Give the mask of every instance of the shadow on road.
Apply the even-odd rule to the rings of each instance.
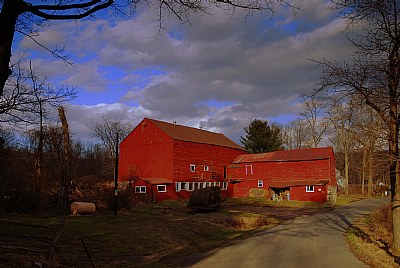
[[[330,208],[324,209],[313,215],[300,216],[294,219],[287,220],[281,224],[267,230],[259,231],[237,239],[228,243],[224,246],[205,253],[198,253],[185,256],[177,260],[163,260],[168,264],[175,266],[189,266],[194,265],[202,260],[212,256],[221,249],[227,247],[239,246],[245,240],[252,239],[252,247],[256,248],[264,246],[266,239],[275,247],[279,249],[279,241],[284,240],[283,238],[288,237],[306,238],[313,237],[324,239],[342,239],[348,228],[352,226],[351,222],[368,213],[390,201],[386,199],[365,199],[334,209]],[[277,239],[267,239],[273,237]],[[282,239],[278,238],[282,235]]]

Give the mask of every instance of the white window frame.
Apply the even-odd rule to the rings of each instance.
[[[315,187],[312,185],[308,185],[310,186],[306,186],[306,192],[314,192],[315,191]]]
[[[194,164],[190,164],[190,172],[196,172],[196,165]]]
[[[263,180],[258,180],[258,183],[257,184],[259,188],[263,188]]]
[[[208,172],[209,170],[209,166],[204,166],[204,171]]]
[[[185,190],[184,186],[182,189],[182,182],[176,182],[176,192],[180,192],[181,190]]]
[[[157,185],[157,191],[160,192],[167,192],[167,190],[166,185]],[[159,187],[163,188],[163,190],[159,190],[161,189]]]
[[[135,186],[135,193],[144,193],[145,195],[146,191],[146,186]]]
[[[247,165],[245,166],[246,170],[246,175],[253,175],[253,166],[251,165]]]
[[[212,186],[212,182],[203,182],[203,188],[210,187]]]
[[[227,190],[228,188],[228,182],[222,182],[222,185],[221,190]]]

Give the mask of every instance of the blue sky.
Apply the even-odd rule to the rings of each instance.
[[[308,59],[343,59],[348,54],[348,46],[342,34],[344,23],[329,7],[330,2],[318,0],[297,1],[300,8],[295,14],[287,8],[278,6],[272,20],[260,15],[246,17],[244,12],[238,11],[231,17],[226,11],[214,9],[211,15],[192,15],[189,23],[184,24],[171,17],[163,21],[164,30],[158,31],[157,10],[147,6],[139,7],[135,16],[128,18],[110,19],[102,13],[94,20],[61,22],[43,30],[36,39],[47,47],[64,46],[74,64],[70,66],[54,58],[27,38],[17,37],[14,47],[14,55],[19,51],[25,51],[39,69],[55,86],[63,84],[77,87],[79,97],[66,106],[71,129],[77,138],[88,139],[91,135],[87,126],[92,121],[98,121],[105,117],[126,122],[134,126],[145,117],[196,127],[201,124],[208,130],[223,133],[237,142],[245,127],[253,118],[266,119],[272,122],[284,123],[297,117],[302,108],[299,99],[301,95],[310,93],[319,81],[320,69]]]

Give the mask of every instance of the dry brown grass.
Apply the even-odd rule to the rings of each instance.
[[[278,223],[278,220],[274,218],[263,215],[252,213],[245,213],[241,215],[224,215],[215,219],[215,223],[222,225],[229,228],[247,230],[251,230],[256,229],[262,227],[270,227]]]
[[[112,212],[102,212],[87,216],[27,215],[20,214],[8,215],[0,215],[0,232],[22,233],[13,226],[7,223],[14,221],[21,223],[33,223],[39,225],[55,225],[61,217],[65,219],[65,225],[54,261],[54,267],[90,267],[90,263],[80,239],[83,239],[96,267],[108,267],[112,266],[121,267],[172,267],[185,266],[195,262],[193,255],[200,255],[221,246],[238,237],[243,237],[260,228],[265,228],[279,221],[273,217],[264,215],[262,211],[250,212],[241,209],[240,205],[236,206],[239,210],[231,211],[222,206],[221,211],[193,214],[184,202],[164,202],[156,206],[152,205],[144,205],[127,210],[119,211],[117,217],[112,216]],[[17,251],[0,243],[0,267],[31,267],[33,261],[37,261],[44,257],[28,251]],[[12,247],[13,240],[9,243]]]
[[[15,214],[11,215],[0,215],[0,232],[6,231],[4,224],[5,220],[47,225],[58,223],[60,217],[65,219],[65,225],[55,257],[54,267],[90,267],[90,263],[84,249],[80,239],[83,239],[96,267],[181,267],[193,264],[205,256],[212,250],[230,243],[235,239],[247,237],[256,231],[270,227],[282,221],[304,215],[316,213],[323,209],[320,204],[293,202],[282,202],[276,203],[260,199],[237,199],[224,201],[219,212],[210,212],[193,214],[184,201],[166,201],[157,205],[143,204],[134,207],[128,210],[120,210],[116,218],[111,211],[103,211],[93,215],[79,216],[38,214],[34,215]],[[41,259],[36,255],[23,251],[8,250],[0,245],[0,267],[31,267],[33,260]],[[7,232],[15,231],[12,226],[8,226]]]
[[[371,267],[376,268],[384,268],[399,267],[398,259],[397,257],[393,255],[392,244],[392,232],[391,211],[390,204],[387,204],[374,212],[360,219],[348,230],[347,241],[353,253]]]

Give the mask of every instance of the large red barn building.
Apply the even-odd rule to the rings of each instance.
[[[229,196],[233,197],[262,196],[277,199],[287,199],[301,201],[309,201],[318,202],[335,201],[337,187],[336,178],[334,153],[331,147],[324,148],[316,148],[292,150],[255,154],[244,154],[237,157],[228,168],[228,179],[231,185],[229,189]]]
[[[158,202],[165,199],[188,199],[192,190],[209,186],[220,186],[222,196],[227,197],[228,183],[226,169],[236,157],[244,153],[245,150],[222,134],[212,132],[190,127],[168,123],[152,119],[144,118],[120,144],[119,171],[119,181],[130,181],[130,186],[137,198],[144,200]]]

